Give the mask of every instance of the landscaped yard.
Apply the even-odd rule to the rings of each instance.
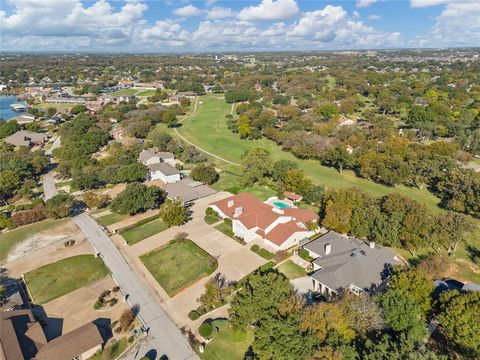
[[[0,234],[0,262],[6,259],[11,249],[17,244],[25,240],[29,237],[42,231],[50,229],[57,225],[67,220],[45,220],[40,222],[25,226],[19,228],[6,233]]]
[[[101,258],[86,254],[87,255],[80,255],[68,258],[49,264],[40,267],[25,274],[25,281],[35,303],[40,304],[44,304],[59,297],[109,275],[109,271],[101,259]]]
[[[205,352],[200,356],[204,360],[242,360],[249,347],[252,343],[254,338],[252,329],[246,332],[233,330],[233,328],[229,327],[222,330],[215,336],[213,340],[206,345]]]
[[[229,225],[222,221],[222,222],[213,227],[227,236],[230,237],[236,241],[241,243],[243,244],[244,243],[242,239],[235,237],[231,225]]]
[[[288,279],[292,280],[306,275],[306,271],[300,266],[296,264],[291,260],[288,260],[277,267],[277,269],[285,275]]]
[[[149,237],[158,233],[168,228],[167,224],[161,219],[157,218],[146,223],[121,232],[121,234],[127,242],[130,245],[134,244]]]
[[[121,338],[119,341],[115,340],[109,345],[102,350],[98,352],[92,357],[89,359],[94,360],[113,360],[115,359],[121,354],[125,351],[129,344],[127,338]]]
[[[113,213],[106,215],[103,216],[98,218],[97,220],[100,224],[104,226],[108,226],[114,224],[123,220],[127,218],[130,215],[125,215]]]
[[[143,255],[140,258],[144,264],[163,289],[172,297],[186,287],[196,282],[201,278],[210,274],[217,268],[217,262],[213,257],[190,240],[186,239],[181,241],[172,241],[167,245],[159,249]]]
[[[256,147],[261,147],[269,151],[273,160],[287,159],[296,162],[309,178],[315,183],[335,188],[357,187],[375,196],[382,196],[388,193],[397,192],[411,197],[424,204],[430,209],[437,212],[441,210],[437,205],[439,200],[425,189],[423,190],[401,186],[393,187],[384,186],[362,178],[356,177],[352,171],[344,171],[340,173],[335,169],[323,166],[317,160],[303,160],[295,158],[291,153],[284,151],[272,141],[266,139],[254,140],[242,140],[238,135],[231,132],[227,127],[225,117],[230,111],[231,105],[226,103],[219,94],[211,94],[199,98],[202,103],[198,105],[197,112],[192,116],[187,116],[178,130],[181,135],[204,149],[233,162],[239,164],[242,156],[246,151]],[[220,166],[231,169],[232,165],[215,161]]]

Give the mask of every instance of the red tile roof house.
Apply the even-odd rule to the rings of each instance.
[[[218,213],[223,219],[228,218],[232,220],[232,229],[235,235],[244,239],[247,243],[256,239],[261,239],[268,245],[277,250],[284,250],[298,244],[300,240],[307,238],[316,232],[308,230],[308,223],[318,220],[319,216],[313,212],[309,210],[294,208],[288,208],[282,209],[263,203],[252,195],[248,193],[241,193],[213,203],[208,206]]]

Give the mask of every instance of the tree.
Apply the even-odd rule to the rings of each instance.
[[[0,139],[6,138],[7,137],[22,129],[21,128],[19,124],[18,124],[16,120],[8,121],[8,122],[2,119],[0,119]]]
[[[400,293],[414,301],[419,305],[424,314],[430,311],[431,307],[432,295],[434,289],[434,285],[431,277],[426,272],[421,269],[414,269],[410,270],[405,270],[395,273],[390,280],[389,284],[392,289]]]
[[[237,126],[238,132],[240,136],[242,139],[247,138],[248,138],[250,134],[251,134],[253,129],[251,125],[251,120],[246,115],[242,114],[237,121]]]
[[[15,224],[14,224],[12,219],[6,213],[2,211],[1,213],[0,211],[0,230],[2,230],[6,228],[8,229],[12,229],[15,228]]]
[[[177,122],[177,111],[172,108],[170,109],[169,109],[163,114],[162,118],[162,122],[166,124],[170,127],[176,124]]]
[[[333,103],[329,103],[327,102],[319,106],[316,112],[323,120],[327,120],[332,119],[338,116],[339,114],[339,110],[337,105]]]
[[[264,183],[266,176],[270,176],[272,169],[272,165],[269,152],[261,148],[254,148],[246,153],[243,158],[241,166],[242,175],[240,179],[240,183],[242,187],[249,187],[257,183]]]
[[[75,105],[71,108],[70,113],[76,115],[85,112],[87,109],[88,108],[84,105],[82,104],[79,104]]]
[[[355,336],[355,332],[352,326],[352,319],[346,308],[342,306],[339,302],[335,302],[329,303],[324,302],[307,307],[302,314],[301,329],[304,331],[310,331],[314,333],[320,342],[324,342],[331,333],[335,332],[346,340],[353,340]]]
[[[167,199],[164,204],[160,207],[159,214],[160,218],[169,226],[178,226],[184,223],[188,220],[188,211],[186,207],[185,207],[180,199],[173,200]]]
[[[89,191],[85,193],[84,192],[83,199],[84,203],[91,209],[98,208],[102,208],[107,206],[111,199],[109,195],[99,194],[93,191]]]
[[[69,216],[75,204],[75,197],[65,193],[61,193],[56,195],[47,201],[45,205],[45,213],[47,217],[56,219],[60,218],[64,218]]]
[[[5,170],[0,172],[0,200],[5,203],[12,195],[13,197],[14,192],[18,187],[20,180],[19,174],[13,170]]]
[[[427,334],[427,330],[425,320],[424,313],[420,305],[414,300],[398,290],[390,289],[380,297],[380,303],[383,309],[385,322],[391,329],[397,332],[402,332],[415,343],[421,343],[425,338]]]
[[[297,169],[298,167],[297,163],[293,162],[294,161],[282,159],[274,163],[274,165],[272,171],[272,179],[275,181],[281,181],[284,177],[287,172],[291,170]]]
[[[474,358],[480,357],[480,323],[478,319],[480,312],[480,292],[473,292],[461,293],[457,291],[447,291],[440,296],[440,314],[438,318],[441,327],[444,331],[448,339],[454,343],[465,355]]]
[[[369,332],[382,329],[384,325],[383,314],[382,310],[377,303],[375,298],[365,293],[361,293],[360,295],[348,294],[342,299],[341,304],[352,319],[352,326],[356,332],[364,336]]]
[[[111,206],[112,211],[121,214],[128,214],[132,215],[140,212],[144,212],[149,209],[158,208],[166,197],[165,192],[159,188],[154,186],[148,187],[146,185],[139,183],[132,183],[126,186],[128,187],[123,191],[112,201]]]
[[[212,184],[218,180],[218,174],[213,164],[200,163],[193,168],[190,174],[193,180],[202,182],[206,184]]]
[[[269,319],[278,313],[278,306],[288,300],[293,295],[293,288],[286,277],[274,270],[264,272],[257,270],[254,274],[250,275],[245,284],[236,294],[231,302],[229,312],[231,321],[234,328],[243,329],[263,319]]]
[[[233,284],[228,282],[225,276],[219,273],[218,272],[215,276],[210,278],[205,285],[205,292],[197,299],[200,303],[208,308],[213,308],[221,306],[225,303],[227,297],[233,293],[234,289]]]
[[[301,193],[303,189],[307,189],[312,185],[310,180],[305,178],[303,170],[299,169],[294,169],[287,171],[282,180],[282,184],[286,190],[292,192]]]

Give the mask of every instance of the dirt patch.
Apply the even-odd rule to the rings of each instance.
[[[58,242],[70,240],[77,238],[80,233],[80,231],[73,221],[68,221],[51,229],[40,232],[29,237],[17,244],[15,246],[9,253],[7,258],[7,262],[11,262],[39,249]]]
[[[107,195],[108,195],[113,199],[121,192],[126,189],[126,184],[118,184],[113,187],[102,192],[102,194]]]

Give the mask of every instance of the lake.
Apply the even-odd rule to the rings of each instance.
[[[16,100],[16,96],[10,95],[0,95],[0,118],[2,118],[7,121],[24,113],[20,112],[17,112],[13,111],[10,107],[10,105],[16,103],[25,104],[24,102]]]

